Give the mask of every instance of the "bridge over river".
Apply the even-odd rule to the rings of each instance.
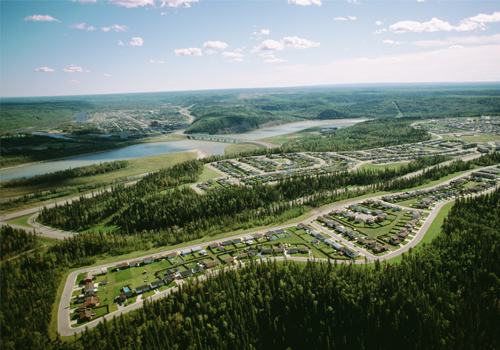
[[[238,139],[230,136],[217,135],[201,134],[193,133],[195,134],[191,134],[187,135],[188,139],[195,140],[213,141],[216,142],[237,143],[242,142],[247,140]]]

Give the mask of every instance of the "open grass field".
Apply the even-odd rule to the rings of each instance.
[[[359,169],[360,170],[380,170],[382,171],[386,169],[386,168],[392,170],[398,169],[402,167],[404,165],[408,164],[408,162],[401,162],[397,163],[393,163],[385,165],[376,165],[367,163],[362,165]]]
[[[66,181],[55,183],[49,183],[32,186],[9,188],[3,188],[0,195],[2,198],[32,193],[39,191],[45,191],[61,187],[88,184],[108,181],[135,176],[158,170],[162,168],[167,168],[179,163],[197,158],[198,154],[195,152],[178,152],[129,160],[130,165],[127,168],[105,174],[71,179]],[[47,204],[52,201],[48,201],[48,203],[41,203],[37,205]],[[56,199],[60,200],[61,198]]]
[[[259,144],[249,143],[241,142],[243,143],[239,143],[231,145],[226,148],[224,153],[227,155],[234,154],[238,154],[243,152],[247,152],[254,151],[259,149],[263,149],[266,147],[264,146]]]
[[[454,140],[459,139],[468,142],[474,142],[479,144],[486,145],[491,141],[500,141],[500,136],[490,134],[482,133],[474,133],[475,136],[466,136],[458,138],[452,134],[450,135],[443,135],[443,140]],[[468,133],[470,132],[463,131],[461,132]]]
[[[20,217],[16,218],[6,221],[6,222],[22,226],[29,227],[31,228],[32,226],[28,224],[28,220],[32,215],[33,217],[33,213]]]

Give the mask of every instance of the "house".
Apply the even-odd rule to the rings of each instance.
[[[164,276],[163,279],[164,285],[167,285],[174,281],[174,276],[172,275],[167,275],[169,276]]]
[[[274,248],[274,252],[277,254],[284,254],[285,252],[285,248]]]
[[[242,260],[240,259],[244,259],[248,257],[248,254],[246,253],[241,253],[243,254],[239,254],[237,257],[237,259]]]
[[[185,256],[191,253],[191,249],[184,249],[186,250],[181,250],[180,255]]]
[[[219,243],[213,243],[208,246],[211,250],[217,249],[219,245]]]
[[[251,257],[255,256],[259,253],[258,252],[257,250],[252,250],[248,251],[248,256]]]
[[[194,253],[198,252],[202,250],[202,247],[200,246],[196,246],[191,249],[192,253]]]
[[[150,288],[149,285],[143,285],[135,288],[135,293],[137,294],[141,294],[147,291],[149,291]]]
[[[83,294],[81,294],[77,296],[78,303],[79,302],[84,301],[85,299],[85,295]]]
[[[261,253],[267,255],[267,254],[271,254],[273,253],[273,249],[269,248],[267,249],[262,249]]]
[[[138,267],[140,264],[140,260],[133,260],[135,261],[131,261],[129,264],[130,267]]]
[[[155,258],[153,256],[149,256],[151,257],[144,258],[143,262],[145,263],[143,264],[150,264],[154,262]]]
[[[257,234],[255,234],[253,235],[254,239],[259,239],[263,237],[263,234],[259,233]]]
[[[397,235],[393,235],[390,240],[390,243],[394,245],[397,245],[401,243],[401,241],[399,237],[399,235],[395,234]]]
[[[149,285],[149,286],[151,289],[155,289],[160,287],[164,285],[164,281],[162,280],[158,280],[151,282]]]
[[[82,310],[78,313],[79,321],[80,322],[90,321],[92,318],[92,309],[90,308]]]
[[[322,241],[326,239],[326,236],[322,234],[317,234],[316,236],[316,240],[317,239]]]
[[[290,248],[288,251],[289,254],[294,254],[298,253],[299,249],[298,251],[298,248]]]
[[[120,302],[124,302],[129,298],[134,296],[136,294],[132,291],[128,291],[130,292],[121,293],[118,298],[119,298]]]
[[[102,268],[101,270],[101,274],[104,275],[108,273],[108,269],[106,268]]]
[[[84,277],[83,281],[85,282],[83,283],[89,283],[93,281],[93,276],[91,272],[87,273]]]
[[[116,268],[118,271],[121,270],[125,269],[129,267],[128,262],[123,262],[125,263],[116,264]]]
[[[366,242],[366,247],[370,249],[374,248],[376,245],[376,241],[372,240]]]
[[[221,246],[225,246],[232,245],[233,244],[232,240],[227,240],[229,241],[225,241],[221,243],[223,245]]]
[[[368,216],[365,220],[365,223],[371,226],[375,225],[374,224],[374,218],[372,216]]]
[[[221,245],[219,246],[218,246],[217,250],[220,251],[224,251],[225,249],[225,247]]]
[[[203,249],[202,248],[199,252],[199,254],[204,256],[207,255],[207,251]]]
[[[178,252],[171,252],[173,253],[169,253],[166,255],[168,259],[170,259],[176,257],[178,254]]]
[[[217,261],[213,261],[207,262],[203,261],[202,263],[205,267],[206,268],[210,268],[214,267],[218,265],[218,262]]]
[[[103,280],[98,284],[103,285],[107,285],[108,284],[108,280],[106,279]]]
[[[309,252],[309,248],[307,247],[300,247],[299,250],[300,253],[307,253]]]
[[[373,250],[374,253],[380,253],[385,251],[389,249],[384,245],[378,245],[374,247]]]
[[[232,243],[234,244],[238,244],[242,242],[241,238],[235,238],[237,239],[233,239]]]
[[[91,308],[100,306],[100,298],[96,297],[90,297],[85,301],[83,305],[79,305],[77,310],[81,310],[87,308]]]
[[[344,254],[352,258],[356,258],[358,256],[357,252],[356,252],[353,250],[349,248],[345,247],[343,249]]]
[[[358,217],[355,217],[355,223],[360,224],[364,222],[364,221],[360,216],[356,216]]]
[[[296,229],[299,230],[306,229],[307,225],[306,225],[303,223],[299,223],[298,225],[297,223]]]
[[[98,289],[96,287],[95,289],[95,284],[92,282],[85,284],[84,291],[85,297],[88,297],[93,296],[97,293]]]
[[[188,277],[192,275],[193,273],[193,269],[188,269],[180,272],[180,277],[183,279]]]
[[[366,244],[366,239],[363,237],[361,237],[357,239],[357,242],[362,245]]]
[[[245,243],[248,245],[253,245],[254,243],[254,241],[252,240],[247,240]]]
[[[226,263],[226,264],[234,262],[235,258],[233,257],[228,257],[224,259],[224,263]]]

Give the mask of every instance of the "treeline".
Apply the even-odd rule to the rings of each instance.
[[[397,265],[376,262],[373,268],[310,262],[304,267],[293,262],[252,264],[240,269],[223,272],[200,283],[192,282],[182,287],[180,291],[150,303],[145,303],[144,307],[85,331],[77,342],[64,344],[67,349],[120,349],[138,347],[145,349],[316,349],[320,350],[353,348],[360,349],[494,349],[500,346],[499,330],[500,268],[498,261],[500,245],[492,243],[500,240],[500,190],[492,194],[456,202],[443,226],[443,232],[431,244],[403,255],[403,260]]]
[[[376,148],[404,144],[414,143],[429,140],[431,136],[424,130],[411,128],[411,122],[407,120],[395,119],[376,119],[358,123],[350,127],[340,129],[319,135],[309,135],[296,138],[282,145],[281,150],[284,152],[303,152],[307,151],[324,152],[340,152]]]
[[[141,179],[136,185],[131,186],[119,185],[115,186],[109,191],[101,191],[88,198],[82,195],[78,200],[69,205],[68,204],[48,209],[44,207],[41,211],[39,217],[41,221],[50,225],[63,228],[64,229],[81,231],[87,229],[100,222],[108,218],[119,211],[125,208],[137,198],[143,199],[146,196],[161,192],[161,191],[173,188],[186,183],[195,182],[203,170],[203,163],[197,160],[193,160],[177,164],[170,168],[161,170],[157,172],[149,174]]]
[[[0,226],[0,241],[1,243],[0,260],[4,260],[23,252],[28,251],[35,248],[39,245],[36,239],[35,233],[29,233],[24,230],[12,228],[11,226]]]
[[[400,178],[378,187],[380,189],[386,191],[390,191],[406,189],[419,186],[438,180],[451,174],[463,171],[472,170],[477,166],[483,167],[500,163],[500,153],[495,153],[493,154],[486,154],[478,158],[467,161],[458,160],[448,165],[439,165],[430,169],[426,169],[420,174],[407,178]]]
[[[338,173],[321,177],[307,176],[283,180],[275,185],[256,185],[252,187],[239,186],[220,191],[212,191],[201,196],[189,188],[175,188],[166,194],[160,194],[156,182],[147,178],[130,187],[116,187],[110,192],[103,192],[91,198],[84,198],[66,205],[42,209],[39,219],[44,223],[65,229],[82,231],[112,216],[109,222],[128,230],[166,230],[173,235],[179,230],[186,230],[198,238],[198,234],[208,234],[236,230],[242,223],[267,221],[272,224],[271,216],[280,216],[289,210],[290,202],[305,196],[323,192],[333,192],[348,186],[357,185],[361,186],[386,182],[397,177],[443,162],[447,158],[440,156],[427,158],[421,158],[398,169],[368,170]],[[194,239],[191,235],[187,235],[190,240]],[[174,167],[181,167],[186,162]],[[199,161],[192,161],[199,165]]]
[[[192,113],[196,118],[193,124],[186,129],[186,133],[222,134],[235,133],[239,133],[259,128],[263,124],[275,121],[279,121],[283,123],[301,120],[290,116],[279,116],[267,111],[263,111],[244,107],[234,107],[230,109],[226,108],[205,108],[203,109],[194,107]]]
[[[126,160],[117,160],[112,162],[108,162],[63,170],[45,174],[33,176],[34,177],[26,178],[14,179],[7,182],[0,183],[0,187],[6,188],[15,187],[29,186],[41,184],[48,184],[54,182],[66,181],[73,178],[93,176],[116,171],[128,167],[130,163]]]

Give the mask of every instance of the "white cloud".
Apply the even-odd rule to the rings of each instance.
[[[159,61],[156,63],[161,64],[165,64],[165,62],[163,61]]]
[[[175,49],[174,51],[175,55],[182,56],[202,56],[202,49],[200,48],[188,48],[184,49]]]
[[[239,58],[236,58],[232,60],[226,61],[227,62],[243,62],[243,59],[238,57]]]
[[[105,73],[104,72],[103,76],[109,77],[112,75]]]
[[[153,0],[108,0],[109,3],[117,5],[126,7],[127,8],[134,8],[142,6],[150,5],[154,5],[155,1]]]
[[[383,40],[383,43],[391,45],[396,44],[394,45],[399,45],[403,43],[401,42],[396,42],[392,40],[388,39],[387,40]]]
[[[254,47],[254,48],[253,52],[258,51],[273,50],[271,51],[278,50],[283,50],[284,47],[283,46],[281,42],[270,39],[264,41],[258,46]]]
[[[190,3],[194,3],[200,1],[198,0],[160,0],[161,4],[162,3],[160,7],[172,7],[176,8],[182,6],[183,4],[186,8],[190,8],[191,7]]]
[[[315,42],[304,39],[299,38],[296,36],[292,37],[284,37],[281,41],[282,44],[286,47],[292,49],[304,49],[314,47],[319,47],[320,43],[319,42]]]
[[[357,20],[357,17],[355,16],[349,16],[348,14],[348,18],[351,20]]]
[[[76,24],[71,24],[73,25],[68,26],[69,28],[78,29],[82,30],[86,28],[85,27],[86,23],[74,23]]]
[[[449,37],[444,40],[436,39],[438,40],[430,40],[418,41],[412,43],[422,47],[434,47],[454,45],[462,44],[471,45],[481,45],[495,43],[500,43],[500,34],[496,34],[489,36],[475,36],[453,37]]]
[[[362,4],[356,0],[348,0],[348,3],[358,4]]]
[[[67,82],[73,83],[77,83],[79,82],[75,80],[71,80]]]
[[[132,46],[143,46],[143,39],[139,37],[133,37],[129,43],[124,43],[120,40],[118,40],[118,45],[123,46],[127,45]]]
[[[238,48],[233,51],[237,52],[241,52],[244,50],[240,48]]]
[[[468,18],[468,20],[476,22],[483,23],[500,22],[500,12],[495,12],[491,15],[483,14],[479,14],[475,16]]]
[[[339,21],[347,21],[347,18],[343,17],[335,17],[334,20]]]
[[[223,49],[227,48],[228,44],[220,41],[208,41],[203,44],[203,48],[206,50],[206,54],[213,54],[217,53],[217,49],[223,50]]]
[[[60,23],[60,21],[56,19],[49,15],[31,15],[33,16],[28,16],[23,19],[26,21],[56,21]]]
[[[373,31],[373,34],[382,34],[380,33],[385,32],[388,30],[384,28],[382,29]]]
[[[108,32],[111,30],[113,30],[116,32],[122,32],[127,30],[128,28],[128,26],[123,25],[119,25],[115,24],[109,27],[103,27],[99,28],[103,31]]]
[[[250,52],[265,51],[279,51],[285,48],[294,49],[304,49],[312,47],[319,47],[321,43],[311,41],[293,36],[295,37],[284,37],[280,42],[270,39],[264,41],[259,45],[254,47],[254,49]]]
[[[91,71],[89,70],[85,70],[86,73],[91,73]]]
[[[453,26],[449,23],[441,20],[437,18],[432,18],[430,21],[421,23],[413,21],[404,21],[398,22],[390,26],[389,30],[396,33],[424,32],[449,31],[467,31],[474,30],[480,28],[484,28],[484,24],[468,20],[464,20],[460,22],[458,26]]]
[[[94,0],[78,0],[78,2],[82,4],[91,3],[95,3],[98,1]],[[72,1],[75,2],[75,0]]]
[[[33,70],[36,72],[54,72],[54,69],[46,67],[40,67]]]
[[[417,0],[417,2],[425,2],[425,0]]]
[[[75,64],[71,64],[70,66],[65,66],[68,68],[64,68],[63,71],[63,72],[68,73],[79,73],[83,72],[83,71],[82,67],[80,67]]]
[[[223,52],[221,55],[224,57],[242,57],[245,55],[239,54],[241,53],[231,52]]]
[[[270,34],[270,30],[268,29],[263,29],[259,32],[253,32],[250,34],[255,35],[260,35],[258,36],[264,35],[268,35]]]
[[[264,52],[263,52],[258,55],[264,58],[273,59],[276,57],[271,53],[265,52]]]
[[[448,48],[450,49],[464,49],[464,47],[460,45],[453,45]]]
[[[322,4],[321,0],[288,0],[289,5],[291,3],[292,3],[303,6],[316,5],[321,6]]]
[[[149,63],[156,63],[156,61],[154,60],[150,60]]]
[[[274,59],[269,59],[262,61],[265,63],[276,63],[285,62],[285,60],[278,58],[272,58]]]
[[[87,31],[94,31],[97,29],[95,27],[91,26],[90,25],[87,29]]]
[[[376,20],[375,25],[379,26],[383,24],[383,22],[381,21],[377,21]]]

